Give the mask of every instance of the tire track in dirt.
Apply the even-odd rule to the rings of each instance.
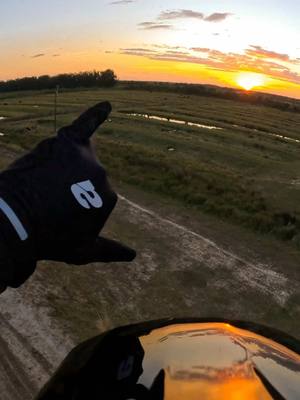
[[[0,355],[1,359],[0,368],[0,376],[1,398],[10,399],[32,399],[37,389],[33,383],[28,376],[24,374],[24,367],[14,354],[14,351],[9,347],[8,342],[9,341],[11,346],[13,343],[12,336],[8,330],[8,332],[4,332],[1,322]],[[6,334],[9,332],[9,335]]]
[[[34,292],[30,289],[31,282],[23,288],[16,290],[8,290],[0,296],[0,383],[1,399],[14,400],[32,400],[38,391],[54,372],[62,360],[68,352],[73,347],[73,343],[52,324],[50,319],[47,315],[46,310],[41,307],[36,308],[28,298],[29,290],[34,297]]]
[[[128,216],[132,215],[133,220],[138,220],[149,228],[152,226],[154,230],[161,231],[160,234],[165,235],[167,230],[168,235],[174,238],[174,243],[180,239],[182,248],[196,259],[202,261],[212,269],[223,268],[231,271],[234,277],[241,285],[255,289],[271,296],[278,305],[283,306],[294,291],[295,283],[290,281],[282,274],[273,270],[270,265],[262,264],[253,264],[222,248],[212,241],[193,231],[169,219],[162,217],[156,213],[133,202],[122,195],[119,194],[120,201],[126,204],[128,208]]]

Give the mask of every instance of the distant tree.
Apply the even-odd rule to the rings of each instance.
[[[44,75],[37,77],[28,77],[5,81],[0,81],[0,92],[4,92],[24,90],[34,90],[51,89],[57,86],[64,88],[96,87],[111,87],[115,85],[117,81],[117,77],[112,69],[108,69],[102,72],[98,71],[89,71],[77,73],[67,73],[54,76]]]
[[[105,71],[101,72],[100,80],[101,80],[102,85],[106,87],[110,87],[115,85],[117,80],[117,76],[115,74],[113,70],[109,69],[108,69]]]

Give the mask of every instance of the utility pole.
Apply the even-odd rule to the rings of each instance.
[[[59,85],[57,85],[55,91],[54,108],[54,134],[56,134],[57,128],[57,105],[59,90]]]

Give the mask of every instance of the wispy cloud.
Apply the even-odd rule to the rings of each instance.
[[[146,56],[151,57],[149,56],[155,57],[157,53],[155,50],[143,48],[122,48],[119,50],[121,53],[122,54],[131,55],[142,56]]]
[[[163,55],[167,57],[181,56],[185,56],[189,54],[187,50],[186,52],[182,47],[182,50],[174,50],[171,46],[170,48],[164,47],[165,51],[161,53],[155,49],[141,48],[123,48],[119,51],[123,54],[132,55],[145,56],[151,58],[156,58],[160,55]]]
[[[190,54],[186,51],[171,50],[167,50],[166,53],[166,55],[177,55],[184,56]]]
[[[217,12],[205,17],[204,20],[208,22],[221,22],[228,18],[228,17],[232,15],[232,13],[227,13],[229,12],[223,13],[221,13]]]
[[[119,50],[124,51],[132,52],[130,51],[132,51],[145,53],[152,53],[156,51],[150,49],[144,48],[123,48]]]
[[[151,47],[161,49],[175,49],[173,50],[183,49],[183,47],[181,46],[172,46],[165,44],[152,44]]]
[[[168,30],[173,29],[173,26],[169,24],[165,24],[156,22],[143,22],[138,24],[139,28],[145,30],[150,30],[163,29]]]
[[[202,12],[188,9],[179,9],[175,10],[168,10],[162,11],[154,21],[144,22],[138,24],[139,28],[144,30],[167,29],[172,29],[175,27],[168,21],[172,21],[184,19],[194,19],[202,21],[211,22],[221,22],[233,14],[227,12],[223,13],[218,12],[211,14],[207,16]]]
[[[260,46],[251,46],[242,53],[226,53],[215,49],[200,47],[195,47],[188,49],[178,47],[177,49],[171,46],[163,45],[152,45],[151,48],[134,48],[120,49],[121,53],[129,55],[142,56],[154,60],[174,62],[181,62],[197,64],[213,69],[217,70],[237,72],[243,70],[247,70],[265,74],[277,79],[286,80],[300,84],[300,74],[294,70],[295,64],[300,65],[299,60],[291,58],[288,55],[265,49]]]
[[[136,2],[136,0],[116,0],[118,1],[113,1],[108,4],[112,5],[122,5]]]
[[[170,20],[174,19],[191,18],[201,19],[201,21],[204,17],[204,14],[200,12],[195,11],[186,9],[182,9],[178,10],[168,10],[161,12],[159,16],[158,17],[159,20]]]
[[[164,20],[187,19],[194,19],[203,20],[209,22],[221,22],[228,18],[228,17],[232,15],[232,13],[226,12],[216,12],[207,16],[206,16],[201,12],[188,9],[180,9],[176,10],[169,10],[163,11],[159,14],[158,19],[159,20]]]
[[[283,61],[291,61],[290,57],[286,54],[278,53],[274,51],[267,50],[263,48],[260,46],[251,45],[249,49],[246,50],[246,54],[259,58],[268,58],[275,59]]]
[[[43,57],[46,55],[44,53],[40,53],[38,54],[32,55],[31,58],[38,58]]]

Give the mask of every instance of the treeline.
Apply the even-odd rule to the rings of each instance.
[[[194,95],[219,98],[266,106],[276,108],[285,111],[300,112],[300,100],[298,100],[282,96],[258,92],[247,92],[241,90],[211,85],[199,84],[156,82],[129,81],[121,81],[120,88],[127,90],[143,90],[158,92],[171,92],[183,95]],[[0,81],[0,92],[4,92],[28,90],[51,90],[58,86],[65,89],[103,87],[112,87],[116,85],[117,81],[117,77],[112,69],[108,69],[104,71],[89,71],[77,73],[68,73],[51,76],[47,75],[28,77],[5,81]]]
[[[107,87],[111,87],[115,85],[117,81],[117,77],[113,70],[109,69],[101,72],[99,71],[60,74],[55,76],[44,75],[36,77],[28,77],[5,81],[0,81],[0,92],[4,92],[28,90],[37,90],[52,89],[58,86],[61,88],[76,88]]]
[[[246,92],[242,90],[216,86],[212,85],[176,83],[158,82],[149,82],[127,81],[123,83],[125,89],[132,90],[144,90],[160,92],[171,92],[186,95],[195,95],[233,100],[276,108],[285,111],[300,112],[300,101],[292,98],[264,93],[256,92]]]

